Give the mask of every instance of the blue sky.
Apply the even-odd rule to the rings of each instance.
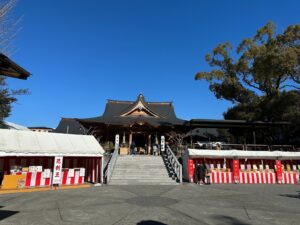
[[[300,1],[243,0],[235,1],[199,1],[135,0],[129,1],[63,0],[20,0],[14,14],[23,17],[21,29],[14,43],[17,50],[11,58],[33,74],[27,81],[7,79],[11,88],[28,88],[32,94],[19,97],[18,103],[14,105],[13,111],[8,121],[28,126],[45,126],[56,127],[61,117],[72,117],[83,118],[102,115],[107,99],[135,100],[139,93],[143,93],[147,101],[173,101],[177,116],[184,119],[198,118],[223,119],[222,113],[231,105],[226,100],[218,100],[208,89],[208,83],[204,81],[194,81],[194,75],[199,71],[206,71],[210,69],[204,59],[205,54],[209,53],[217,44],[228,41],[236,46],[242,39],[254,35],[257,29],[270,20],[276,23],[278,32],[282,32],[288,25],[300,22]]]

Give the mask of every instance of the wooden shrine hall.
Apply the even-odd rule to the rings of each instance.
[[[98,117],[83,119],[71,118],[63,118],[54,132],[65,133],[93,134],[99,142],[109,141],[114,143],[116,135],[118,135],[121,148],[121,154],[128,154],[130,146],[136,146],[139,154],[151,154],[151,151],[153,144],[160,144],[162,138],[169,132],[173,130],[186,130],[185,121],[177,118],[175,114],[172,102],[146,102],[143,95],[139,94],[136,101],[130,101],[108,100],[103,115]]]
[[[167,141],[171,132],[180,133],[186,136],[192,133],[192,136],[186,138],[188,143],[193,143],[193,135],[198,135],[199,128],[201,133],[207,133],[207,129],[211,129],[215,135],[215,141],[222,141],[221,135],[217,133],[222,129],[229,129],[237,135],[241,134],[241,141],[234,143],[252,143],[256,144],[255,135],[255,131],[277,128],[282,128],[290,125],[288,122],[270,122],[256,121],[234,120],[219,120],[197,119],[185,120],[177,118],[174,109],[172,102],[147,102],[142,94],[139,94],[135,101],[107,100],[106,106],[102,116],[82,119],[78,118],[62,118],[58,126],[54,131],[55,133],[87,134],[94,135],[100,144],[101,143],[105,150],[112,150],[116,139],[118,139],[121,149],[119,154],[129,154],[129,150],[132,144],[138,149],[138,153],[143,154],[151,154],[153,145],[156,144],[160,145],[163,138]],[[253,133],[253,137],[245,142],[243,136],[244,130]]]

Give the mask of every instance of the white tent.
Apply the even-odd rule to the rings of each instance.
[[[287,159],[285,160],[294,159],[300,159],[300,152],[295,152],[273,151],[252,151],[230,150],[212,150],[192,149],[188,149],[187,152],[189,158],[195,158],[199,157],[206,158],[234,158],[241,159],[245,158],[254,159]]]
[[[31,130],[26,127],[15,123],[14,123],[6,121],[4,121],[4,123],[8,128],[8,129],[23,130]]]
[[[50,133],[38,132],[15,130],[4,129],[0,129],[0,157],[7,156],[71,156],[94,157],[98,157],[103,155],[104,151],[102,147],[93,136],[89,135],[76,135],[68,134]]]

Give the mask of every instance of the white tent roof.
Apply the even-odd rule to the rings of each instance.
[[[54,133],[38,132],[15,130],[4,129],[0,129],[0,156],[102,156],[104,152],[103,148],[101,146],[93,136],[87,135],[80,135],[64,134]]]
[[[300,159],[300,152],[296,152],[270,151],[252,151],[230,150],[211,150],[193,149],[189,149],[188,148],[187,153],[190,158],[204,157],[205,158],[242,158],[263,159]]]
[[[27,127],[14,123],[6,121],[4,121],[5,125],[9,128],[7,129],[23,130],[29,130]]]

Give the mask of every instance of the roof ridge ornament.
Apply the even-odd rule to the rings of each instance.
[[[154,112],[148,107],[146,102],[145,101],[144,95],[141,93],[140,93],[137,98],[137,99],[133,105],[133,106],[129,108],[126,112],[122,113],[121,116],[143,116],[159,118],[160,116],[156,113]]]

